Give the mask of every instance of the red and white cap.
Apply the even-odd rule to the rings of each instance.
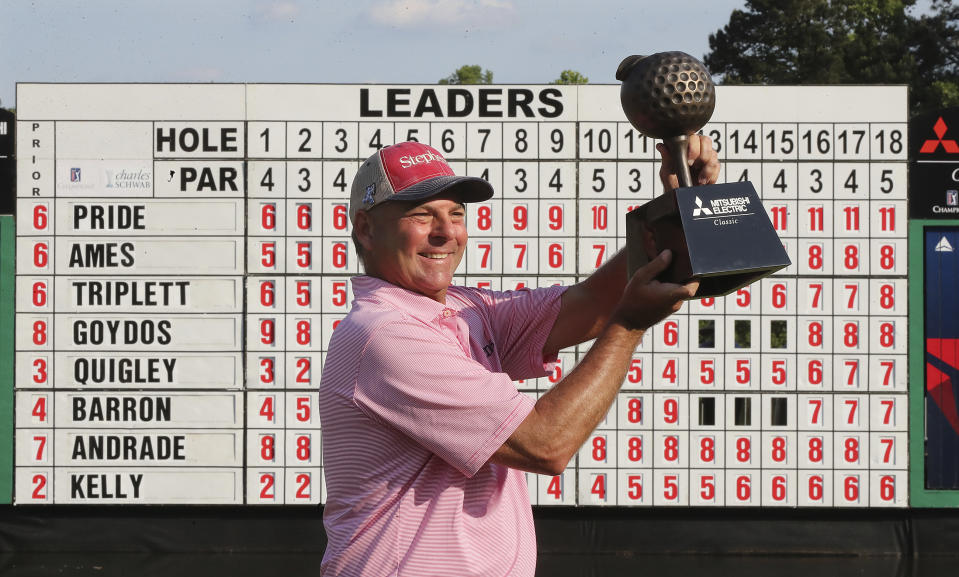
[[[370,156],[359,169],[352,183],[349,212],[352,223],[358,210],[368,210],[390,200],[412,201],[425,199],[449,190],[455,187],[461,202],[482,202],[492,197],[494,193],[492,186],[482,178],[456,175],[440,153],[428,145],[410,141],[387,146]]]

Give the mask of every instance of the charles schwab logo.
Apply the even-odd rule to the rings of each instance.
[[[152,189],[152,171],[141,169],[130,170],[122,169],[118,171],[106,169],[106,188],[112,188],[125,190],[142,189]]]

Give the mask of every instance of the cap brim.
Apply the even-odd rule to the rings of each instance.
[[[479,177],[449,175],[450,176],[438,176],[421,182],[407,188],[389,197],[386,201],[398,200],[403,201],[410,201],[421,200],[447,192],[454,192],[460,196],[460,200],[465,203],[482,202],[491,198],[495,193],[490,183]]]

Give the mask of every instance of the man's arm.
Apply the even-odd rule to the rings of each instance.
[[[559,314],[544,347],[544,356],[552,356],[562,349],[595,338],[608,322],[622,295],[628,280],[625,250],[621,250],[587,278],[568,289],[562,297]],[[687,152],[694,178],[701,184],[716,183],[720,170],[719,160],[708,136],[691,135]],[[656,146],[662,157],[660,176],[666,191],[678,187],[678,180],[671,169],[672,159],[665,147],[661,144]]]
[[[685,299],[693,298],[699,283],[680,285],[656,281],[655,277],[667,267],[673,255],[666,250],[627,279],[626,251],[620,251],[585,280],[571,287],[563,294],[557,319],[543,348],[545,358],[554,355],[564,348],[595,338],[591,349],[571,372],[538,400],[528,416],[491,458],[493,462],[536,473],[557,474],[561,472],[608,411],[620,387],[633,354],[646,329],[679,309]],[[699,184],[715,183],[721,168],[709,137],[692,135],[689,141],[688,156],[694,176]],[[679,181],[671,169],[672,159],[661,143],[658,148],[663,159],[660,175],[666,190],[676,188]]]
[[[491,458],[493,462],[532,472],[553,475],[563,471],[572,457],[607,412],[621,385],[631,358],[646,329],[679,309],[683,301],[694,296],[698,283],[683,285],[658,282],[654,277],[667,268],[672,254],[667,250],[636,272],[589,351],[572,371],[538,400],[532,411]]]

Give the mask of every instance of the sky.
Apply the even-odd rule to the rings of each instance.
[[[594,83],[615,84],[614,72],[625,55],[681,50],[701,59],[708,50],[708,36],[726,25],[732,10],[745,7],[746,0],[331,0],[0,0],[0,105],[14,107],[16,82],[191,82],[288,83],[435,83],[468,63],[492,71],[494,83],[530,84],[554,82],[565,69],[577,70]]]

